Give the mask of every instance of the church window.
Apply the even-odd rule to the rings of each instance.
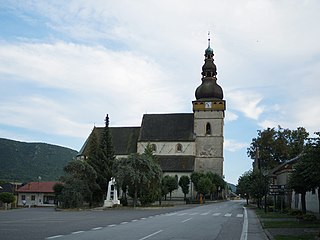
[[[176,146],[176,151],[178,152],[182,152],[182,144],[178,143]]]
[[[207,135],[211,135],[211,127],[210,123],[207,123],[206,126],[206,133]]]
[[[152,151],[155,152],[156,152],[157,148],[155,144],[151,144]]]

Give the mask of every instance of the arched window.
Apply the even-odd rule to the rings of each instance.
[[[182,152],[182,144],[178,143],[176,146],[176,151],[178,152]]]
[[[207,135],[211,135],[211,127],[210,123],[207,123],[206,126],[206,133]]]
[[[152,151],[155,152],[156,152],[157,148],[155,144],[151,144]]]

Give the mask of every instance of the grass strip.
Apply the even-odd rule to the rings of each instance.
[[[320,228],[320,222],[307,222],[289,221],[262,221],[264,229],[265,228]]]
[[[300,235],[296,236],[289,235],[291,236],[279,235],[275,236],[274,239],[275,240],[306,240],[315,239],[316,234],[308,234],[304,235]]]

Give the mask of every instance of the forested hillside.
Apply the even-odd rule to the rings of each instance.
[[[16,181],[20,182],[37,181],[40,175],[42,181],[57,180],[63,173],[63,167],[71,160],[76,157],[77,151],[64,147],[42,143],[29,143],[21,142],[0,138],[0,180]]]

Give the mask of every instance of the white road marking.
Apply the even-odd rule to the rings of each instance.
[[[153,236],[163,231],[164,230],[160,230],[156,232],[146,236],[138,240],[143,240]]]
[[[45,239],[53,239],[58,238],[64,236],[62,235],[56,235],[54,236],[48,237]]]
[[[243,216],[243,214],[237,214],[237,217],[242,218]]]
[[[227,217],[231,217],[233,215],[230,213],[228,213],[223,216]]]
[[[132,222],[134,222],[139,221],[137,219],[133,219]]]
[[[90,229],[93,230],[93,231],[102,229],[104,227],[98,227]]]
[[[194,212],[196,213],[192,213],[189,215],[193,216],[198,214],[198,212]]]
[[[247,240],[248,230],[248,224],[247,211],[245,207],[243,207],[244,209],[244,219],[242,231],[240,240]]]
[[[83,231],[77,231],[75,232],[70,233],[72,234],[77,234],[85,232]]]
[[[203,213],[200,215],[204,216],[209,214],[211,212],[205,212],[207,213]]]
[[[221,213],[214,213],[213,216],[217,216],[221,215]]]
[[[182,223],[184,223],[192,219],[193,218],[189,218],[187,219],[182,221]]]
[[[172,216],[178,214],[176,213],[169,213],[165,215],[169,216]]]
[[[188,214],[186,213],[182,213],[178,214],[178,216],[182,216]]]
[[[129,223],[127,222],[121,222],[123,223],[119,223],[122,225]]]
[[[110,224],[112,225],[108,225],[108,227],[113,227],[117,225],[115,224]]]

